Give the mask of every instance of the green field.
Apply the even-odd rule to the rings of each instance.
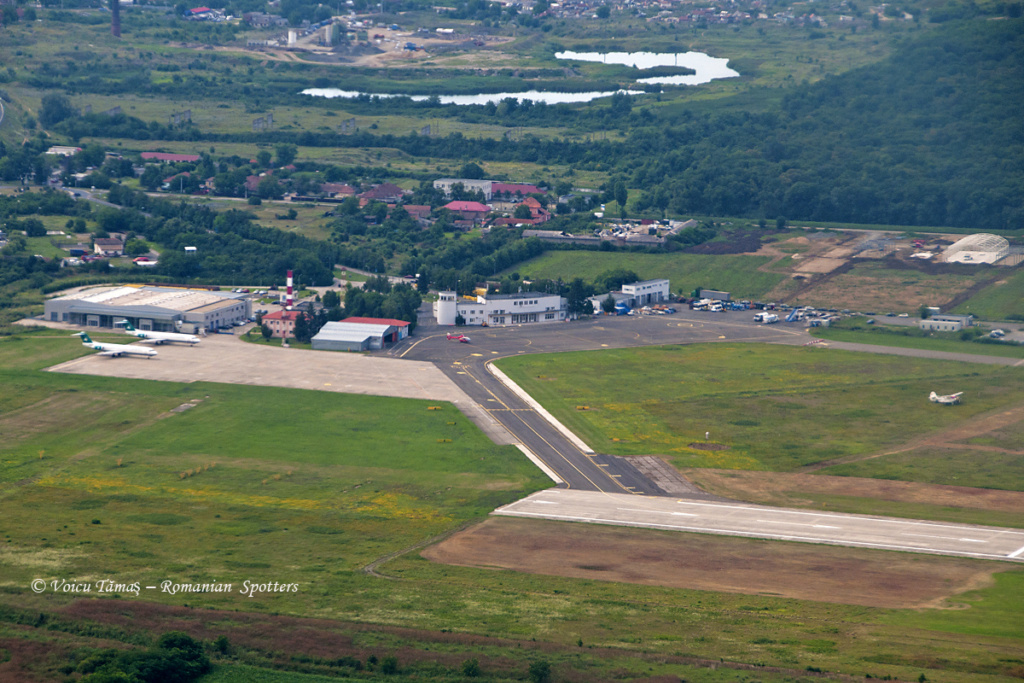
[[[267,600],[278,609],[316,610],[324,593],[342,589],[334,581],[380,556],[431,537],[545,485],[547,481],[515,448],[494,446],[450,404],[419,401],[232,385],[159,383],[52,374],[17,368],[71,358],[85,351],[63,335],[37,334],[0,340],[0,379],[3,383],[0,458],[0,495],[4,499],[7,544],[0,555],[6,585],[23,585],[41,571],[73,575],[133,574],[153,582],[167,576],[180,580],[270,579],[287,576],[303,585],[302,593]],[[43,560],[56,552],[57,562]]]
[[[698,287],[730,291],[734,298],[753,298],[763,296],[786,277],[782,274],[757,270],[769,261],[768,257],[738,255],[717,256],[673,253],[667,254],[623,253],[588,251],[552,251],[509,269],[506,274],[515,271],[525,279],[570,279],[578,277],[591,282],[605,272],[620,268],[633,271],[643,279],[668,278],[671,282],[672,291],[688,293]]]
[[[1018,267],[1016,272],[998,280],[993,284],[965,302],[953,309],[954,313],[972,314],[981,319],[995,321],[1009,320],[1012,315],[1016,321],[1024,320],[1024,269]]]
[[[392,680],[459,680],[460,661],[479,656],[491,681],[523,680],[529,661],[544,657],[559,672],[555,680],[627,679],[671,675],[693,681],[738,681],[732,662],[767,664],[780,670],[758,669],[757,681],[795,681],[807,667],[914,678],[925,670],[930,681],[985,681],[1013,675],[1012,652],[1021,646],[1011,610],[1021,571],[968,597],[972,608],[928,614],[785,599],[532,575],[435,564],[408,552],[376,570],[397,581],[366,575],[360,568],[460,525],[548,483],[514,448],[493,446],[449,404],[432,411],[429,402],[234,385],[161,383],[39,372],[43,367],[87,353],[73,339],[47,331],[0,339],[0,489],[5,523],[0,542],[0,649],[19,653],[32,642],[52,651],[99,642],[146,643],[156,625],[150,618],[118,625],[73,615],[73,596],[35,595],[26,588],[34,578],[200,581],[295,581],[299,593],[243,598],[236,594],[119,595],[131,604],[224,608],[212,629],[244,629],[243,611],[322,618],[319,629],[344,629],[360,656],[398,654],[402,674]],[[765,381],[787,381],[789,396],[822,389],[824,382],[849,390],[877,377],[880,388],[899,382],[893,366],[877,360],[859,377],[851,354],[823,366],[820,351],[733,346],[688,349],[685,363],[667,363],[681,349],[643,349],[644,359],[679,368],[700,364],[706,368],[753,349],[747,367],[720,376],[723,402],[752,365],[772,364]],[[296,672],[342,674],[374,681],[380,672],[339,668],[322,658],[288,659],[271,642],[234,648],[206,680],[317,681]],[[982,372],[971,381],[990,384],[986,400],[997,403],[1016,390]],[[996,677],[967,674],[945,660],[966,661]],[[681,395],[701,411],[696,380]],[[828,552],[867,554],[884,561],[886,553],[836,548]],[[539,648],[518,655],[508,638]],[[581,354],[566,354],[567,370],[580,367]],[[982,624],[986,631],[947,642],[949,634],[969,633]],[[312,644],[317,636],[299,629],[295,637]],[[933,375],[948,371],[941,363],[928,365]],[[646,386],[649,393],[678,382]],[[678,536],[639,529],[639,534]]]
[[[976,450],[958,449],[954,446],[922,448],[851,463],[837,465],[819,470],[823,474],[924,482],[944,485],[1024,490],[1024,459],[1018,440],[1016,453],[996,452],[980,452]]]
[[[857,353],[828,349],[732,344],[712,344],[521,356],[499,360],[498,365],[596,451],[620,455],[658,454],[668,457],[676,466],[785,471],[836,458],[876,452],[941,429],[964,423],[973,417],[1024,400],[1021,369]],[[949,387],[971,397],[953,413],[927,401],[928,392]],[[988,487],[1018,489],[1022,483],[1005,472],[984,470],[975,476]],[[940,465],[926,462],[904,474],[911,479],[929,481],[929,470]],[[706,431],[722,450],[704,450],[690,446],[704,441]]]

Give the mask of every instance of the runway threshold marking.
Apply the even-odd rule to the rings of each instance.
[[[574,469],[597,489],[600,493],[612,493],[603,489],[585,474],[552,444],[543,437],[519,415],[516,415],[524,425],[561,457]],[[611,477],[620,475],[612,475],[608,478],[622,490],[632,495],[637,495],[637,492],[630,490],[631,487],[626,486],[616,479]],[[489,388],[488,388],[477,378],[470,371],[469,375],[486,391],[497,399],[504,405]],[[588,454],[578,447],[574,443],[570,441],[570,445],[578,451],[582,456],[589,457],[595,454]],[[607,476],[609,476],[605,471],[599,470]],[[492,361],[485,361],[485,365],[490,362]]]
[[[541,435],[519,415],[513,412],[511,408],[487,387],[471,372],[467,369],[466,373],[482,388],[493,397],[488,401],[495,401],[499,403],[508,411],[520,420],[520,422],[532,432],[567,463],[589,482],[599,491],[604,492],[604,490],[599,486],[584,473],[563,454]],[[534,452],[536,457],[550,467],[546,461]],[[565,485],[569,486],[568,481]]]

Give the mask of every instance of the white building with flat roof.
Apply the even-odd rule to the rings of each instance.
[[[453,187],[457,184],[461,184],[466,191],[478,191],[484,194],[485,201],[490,201],[492,197],[492,187],[493,181],[489,180],[460,179],[454,178],[444,178],[433,181],[433,187],[442,191],[449,197],[451,196]]]
[[[670,282],[667,278],[654,280],[640,281],[623,285],[621,290],[589,297],[595,312],[601,312],[603,303],[610,294],[617,304],[623,304],[631,308],[637,308],[652,304],[669,301],[671,297],[670,292]]]
[[[434,314],[439,325],[455,325],[457,319],[460,315],[467,325],[480,325],[497,326],[555,322],[567,320],[567,306],[566,299],[558,295],[538,292],[523,292],[511,294],[491,294],[478,296],[475,301],[458,298],[455,292],[440,292],[439,298],[434,304]]]
[[[657,279],[637,282],[623,285],[621,291],[632,299],[631,305],[634,307],[648,305],[654,303],[659,303],[670,299],[670,281],[667,279]]]

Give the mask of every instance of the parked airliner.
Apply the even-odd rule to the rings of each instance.
[[[152,343],[157,345],[168,342],[179,342],[191,344],[197,344],[201,341],[199,337],[189,334],[170,332],[162,332],[147,330],[138,330],[128,321],[123,322],[127,334],[137,337],[145,343]]]
[[[158,352],[151,348],[129,345],[113,344],[97,342],[92,341],[86,332],[80,332],[73,335],[81,337],[83,345],[89,348],[100,351],[98,355],[116,357],[123,355],[141,355],[149,357],[156,356]]]

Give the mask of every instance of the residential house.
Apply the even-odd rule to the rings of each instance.
[[[478,202],[470,201],[451,201],[442,208],[447,209],[458,215],[465,220],[470,221],[482,221],[491,210],[489,206]]]
[[[94,241],[94,251],[97,255],[111,257],[122,256],[124,252],[124,241],[114,238],[96,238]]]
[[[405,190],[391,183],[383,183],[360,194],[360,198],[369,201],[377,201],[391,204],[399,202],[406,194]]]

